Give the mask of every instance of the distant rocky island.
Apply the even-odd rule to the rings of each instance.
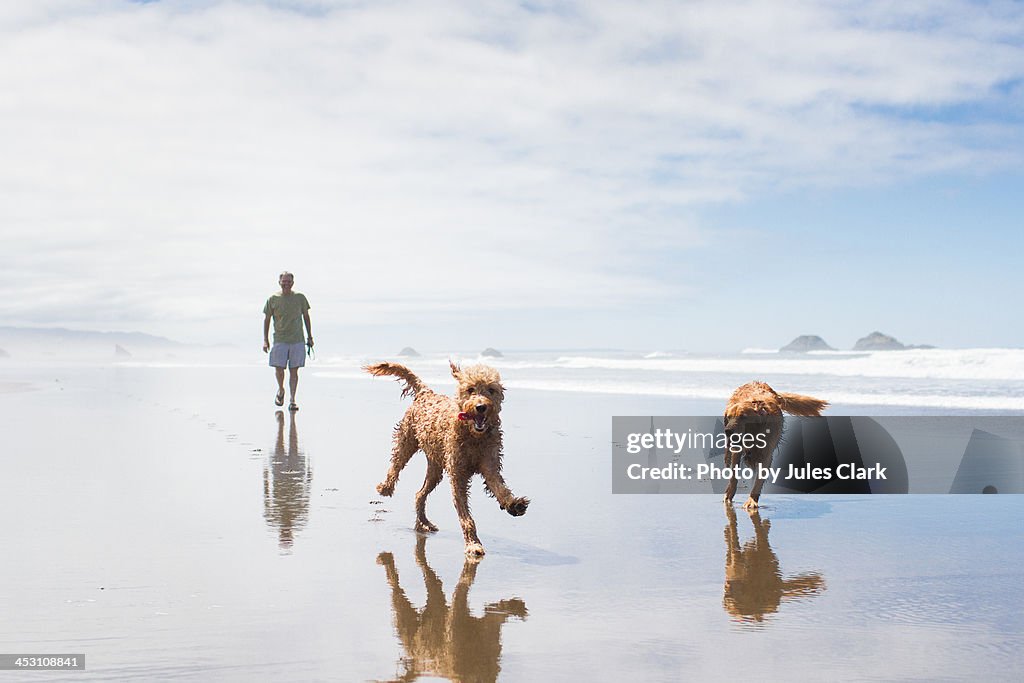
[[[902,343],[894,337],[876,331],[858,340],[852,350],[860,351],[895,350],[926,349],[931,349],[936,347],[929,345],[906,345]]]
[[[398,354],[399,357],[406,358],[411,358],[420,357],[421,354],[411,347],[404,347]]]
[[[502,358],[503,354],[498,350],[491,347],[488,347],[479,353],[482,357],[495,358]]]
[[[824,350],[836,350],[827,344],[822,337],[815,335],[801,335],[796,338],[785,346],[779,349],[780,352],[801,353]]]
[[[852,350],[859,351],[892,350],[901,350],[905,349],[905,345],[893,337],[876,331],[868,335],[857,340]]]
[[[854,351],[904,350],[916,349],[932,349],[936,347],[929,345],[905,345],[894,337],[877,331],[857,340],[853,348]],[[815,335],[801,335],[779,350],[780,352],[797,353],[804,353],[812,351],[835,350],[822,337]]]

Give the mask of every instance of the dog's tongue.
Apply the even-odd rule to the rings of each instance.
[[[484,415],[478,413],[460,412],[457,417],[461,421],[474,421],[478,430],[483,430],[485,426],[485,419]]]

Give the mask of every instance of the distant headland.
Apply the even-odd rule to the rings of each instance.
[[[904,344],[894,337],[881,332],[875,331],[857,340],[853,347],[853,351],[907,350],[916,349],[932,349],[936,347],[929,345],[908,345]],[[821,351],[836,350],[821,337],[816,335],[800,335],[788,344],[780,348],[779,352],[794,353],[806,353],[812,351]]]

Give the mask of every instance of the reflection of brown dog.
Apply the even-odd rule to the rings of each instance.
[[[499,373],[489,366],[475,365],[462,369],[450,363],[451,371],[458,383],[456,398],[436,394],[405,366],[392,363],[381,363],[363,368],[375,376],[393,375],[406,383],[402,395],[414,395],[413,403],[395,428],[391,465],[384,481],[376,487],[382,496],[391,496],[401,471],[417,450],[423,450],[427,458],[426,478],[415,498],[417,520],[415,529],[426,532],[438,530],[425,516],[425,500],[447,471],[451,482],[453,499],[463,531],[468,555],[479,557],[484,554],[469,507],[468,499],[470,479],[475,474],[482,475],[488,493],[496,498],[501,508],[516,517],[525,514],[530,501],[523,497],[514,497],[501,475],[502,455],[502,439],[500,413],[504,392]]]
[[[424,536],[417,538],[416,561],[422,573],[426,589],[426,602],[422,610],[415,609],[400,586],[398,573],[391,553],[380,553],[376,562],[385,568],[388,583],[391,589],[394,624],[405,653],[400,661],[405,670],[398,680],[411,681],[425,675],[440,676],[452,681],[495,681],[500,671],[501,627],[509,617],[526,618],[528,609],[522,600],[513,598],[486,605],[482,617],[473,617],[469,610],[468,593],[474,581],[478,564],[467,557],[449,606],[446,599],[441,580],[426,562]]]
[[[821,411],[829,405],[826,401],[812,397],[788,393],[779,393],[763,382],[751,382],[737,388],[728,401],[724,416],[725,432],[729,440],[725,455],[725,465],[733,470],[725,495],[725,503],[731,503],[737,488],[737,478],[735,470],[742,460],[757,472],[771,465],[772,456],[781,436],[783,424],[783,412],[801,416],[820,416]],[[757,508],[764,478],[756,475],[756,481],[743,508]],[[747,435],[746,446],[739,445]]]
[[[747,541],[741,548],[737,527],[737,516],[732,506],[727,506],[728,524],[725,529],[725,538],[727,547],[723,604],[727,612],[740,621],[762,622],[766,614],[776,613],[781,601],[817,595],[825,589],[825,582],[819,573],[802,574],[786,579],[782,578],[777,557],[770,547],[768,537],[771,523],[769,519],[762,522],[758,511],[754,509],[749,512],[755,533],[754,538]]]

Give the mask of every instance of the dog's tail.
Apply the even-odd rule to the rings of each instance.
[[[813,417],[820,416],[821,412],[830,404],[827,401],[808,396],[790,393],[785,393],[779,392],[778,396],[781,406],[784,411],[793,415]]]
[[[375,376],[393,376],[405,382],[405,386],[402,391],[402,396],[405,397],[411,395],[415,397],[420,391],[426,388],[422,381],[411,371],[406,367],[400,364],[394,363],[383,362],[376,364],[363,366],[362,369]]]

